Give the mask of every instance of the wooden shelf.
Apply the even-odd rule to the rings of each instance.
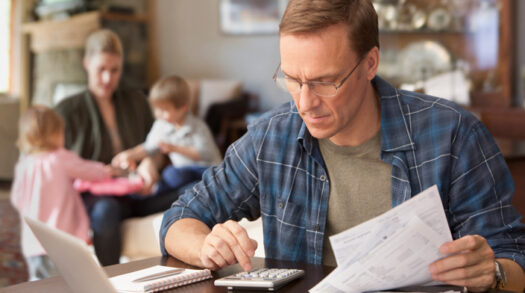
[[[37,53],[45,51],[79,48],[83,48],[87,37],[90,33],[100,28],[101,12],[89,12],[76,15],[68,19],[57,21],[45,21],[28,23],[21,26],[24,33],[30,34],[31,38],[30,47],[32,52]]]
[[[148,17],[145,15],[137,15],[118,13],[102,13],[102,19],[106,20],[115,21],[121,21],[134,22],[145,23],[148,21]]]
[[[380,29],[380,35],[381,51],[390,53],[391,67],[396,66],[395,56],[411,44],[428,41],[442,45],[449,53],[453,62],[460,60],[467,65],[467,76],[471,83],[471,106],[476,107],[497,107],[508,108],[513,105],[515,77],[514,66],[515,60],[515,48],[514,44],[515,32],[514,28],[516,0],[492,0],[498,10],[498,22],[489,23],[491,29],[497,32],[497,37],[493,39],[485,39],[478,34],[482,31],[476,31],[467,26],[462,29],[432,30],[428,28],[423,28],[419,30],[391,29]],[[407,0],[407,3],[429,4],[434,2],[428,0],[417,2],[413,0]],[[487,50],[481,50],[479,46],[484,46],[487,41],[493,42],[487,45]],[[384,75],[387,79],[391,80],[397,76]],[[396,74],[395,70],[390,69],[385,72]],[[493,92],[484,92],[488,87]],[[399,79],[399,84],[407,82]],[[474,9],[467,13],[475,13]]]
[[[31,51],[35,53],[51,50],[55,50],[81,48],[85,45],[85,40],[90,33],[102,27],[101,20],[130,22],[141,23],[147,23],[148,19],[148,15],[136,15],[113,13],[105,13],[97,11],[92,11],[75,15],[65,20],[53,21],[44,21],[28,23],[24,24],[22,28],[23,32],[31,35]]]

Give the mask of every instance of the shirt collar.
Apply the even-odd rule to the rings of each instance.
[[[399,91],[377,75],[372,81],[372,83],[379,93],[381,104],[381,150],[387,152],[411,150],[415,148],[407,122],[403,111]],[[312,137],[303,120],[298,135],[297,140],[309,154],[319,158],[322,162],[322,157],[319,150],[317,139]],[[298,114],[296,105],[291,101],[291,111]]]
[[[320,150],[318,146],[318,140],[311,135],[308,130],[305,123],[299,115],[295,103],[292,101],[290,104],[291,109],[289,110],[293,113],[296,113],[301,121],[301,125],[296,139],[299,143],[309,155],[313,156],[317,161],[324,165],[324,161],[321,154]]]
[[[387,152],[415,150],[415,145],[413,141],[409,125],[405,116],[406,114],[402,106],[401,95],[398,90],[377,75],[372,81],[372,83],[379,93],[381,105],[381,147],[382,151]]]
[[[173,128],[173,132],[174,131],[178,132],[179,135],[183,136],[187,135],[196,130],[193,129],[196,122],[196,118],[188,112],[181,126],[177,129],[174,125],[170,123],[170,124]]]

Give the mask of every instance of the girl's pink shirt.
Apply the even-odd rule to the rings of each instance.
[[[42,221],[48,225],[69,233],[87,242],[89,238],[89,219],[80,195],[73,187],[73,180],[77,178],[90,181],[103,180],[111,176],[102,163],[82,159],[72,151],[61,148],[51,152],[26,155],[21,157],[17,163],[11,191],[11,202],[21,215]],[[22,220],[22,249],[24,256],[28,257],[42,255],[46,253],[27,225]]]

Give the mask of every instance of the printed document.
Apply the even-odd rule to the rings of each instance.
[[[381,290],[417,285],[432,284],[432,280],[428,267],[433,262],[443,257],[439,252],[439,247],[446,242],[453,241],[437,187],[434,185],[412,198],[379,216],[343,232],[329,237],[338,267],[311,290],[312,293],[323,292],[359,292]]]

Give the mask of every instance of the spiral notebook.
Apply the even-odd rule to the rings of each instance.
[[[171,267],[157,265],[144,269],[120,275],[110,278],[110,281],[117,291],[122,292],[156,292],[193,283],[212,278],[210,270],[206,269],[201,270],[187,269],[181,269],[173,274],[173,273],[163,277],[159,277],[159,275],[165,272],[169,273],[175,270]]]

